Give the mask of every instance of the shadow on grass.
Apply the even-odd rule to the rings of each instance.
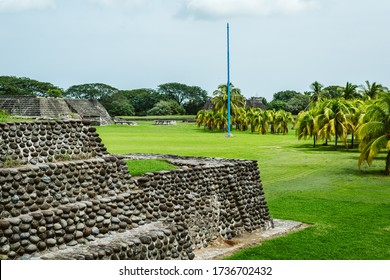
[[[196,127],[191,130],[197,133],[210,134],[221,134],[228,133],[223,131],[217,130],[210,130]]]
[[[354,146],[354,148],[347,148],[344,146],[338,146],[337,148],[332,144],[324,145],[326,144],[319,144],[315,146],[317,147],[313,147],[313,144],[306,143],[304,144],[298,144],[290,145],[290,147],[296,149],[304,151],[315,152],[331,152],[350,153],[359,153],[358,147]]]

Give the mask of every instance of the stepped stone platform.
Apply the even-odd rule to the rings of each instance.
[[[256,161],[242,160],[183,157],[171,155],[112,155],[107,152],[96,132],[88,123],[79,121],[67,122],[45,122],[34,122],[29,129],[26,123],[14,123],[0,124],[0,145],[8,157],[0,157],[0,252],[1,258],[16,259],[182,259],[195,259],[195,250],[206,247],[214,240],[221,238],[228,240],[248,232],[273,228],[273,222],[267,206]],[[147,158],[162,158],[177,166],[177,170],[148,173],[135,179],[130,176],[125,160],[137,160]],[[72,157],[64,158],[49,157],[59,150]],[[63,146],[48,137],[56,134],[61,135]],[[19,164],[12,167],[7,166],[9,158],[19,160]],[[31,131],[37,132],[38,141],[34,141]],[[21,142],[29,149],[24,152]],[[37,152],[40,147],[45,153]]]
[[[48,119],[65,118],[73,118],[91,121],[93,125],[104,125],[111,124],[112,120],[105,108],[96,100],[74,99],[51,98],[47,98],[32,96],[8,96],[0,95],[0,109],[8,111],[11,115],[16,116],[35,118],[39,119],[44,118]]]

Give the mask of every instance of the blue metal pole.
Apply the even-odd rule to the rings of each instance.
[[[230,42],[229,27],[229,23],[227,23],[227,93],[228,97],[227,104],[227,128],[228,137],[231,136],[231,107],[230,97],[231,99],[230,92]]]

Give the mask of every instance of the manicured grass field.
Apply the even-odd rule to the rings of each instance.
[[[173,170],[178,168],[174,166],[163,160],[127,160],[126,163],[129,169],[130,174],[133,176],[138,176],[148,172],[153,172],[165,170]]]
[[[165,116],[117,116],[118,118],[122,118],[131,120],[135,119],[136,120],[146,120],[144,121],[151,120],[163,120],[161,119],[168,120],[183,120],[190,119],[194,119],[197,117],[194,115],[177,115],[169,116],[171,115],[167,115]]]
[[[365,166],[360,172],[357,165],[359,153],[356,148],[348,150],[341,148],[334,152],[332,145],[312,148],[312,140],[297,140],[293,130],[287,135],[261,135],[233,130],[234,138],[224,138],[225,133],[205,131],[194,124],[180,123],[176,126],[156,126],[149,122],[139,122],[139,126],[134,127],[116,126],[98,127],[98,132],[109,151],[113,153],[151,153],[253,159],[258,161],[265,192],[271,214],[274,218],[301,221],[313,225],[307,229],[282,237],[264,242],[261,246],[253,247],[235,254],[231,259],[381,259],[390,259],[390,177],[383,176],[381,172],[384,168],[384,154],[369,168]]]

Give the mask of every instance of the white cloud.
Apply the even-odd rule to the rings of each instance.
[[[249,16],[264,16],[274,14],[288,14],[300,12],[317,6],[317,0],[186,0],[186,1],[183,13],[188,16],[191,16],[197,18],[221,18],[226,17]]]
[[[17,12],[31,10],[42,10],[50,8],[55,8],[56,5],[55,0],[0,0],[0,12]]]
[[[113,7],[126,8],[137,8],[142,6],[146,4],[147,2],[144,0],[89,0],[90,2],[98,4],[104,7],[115,8]]]

